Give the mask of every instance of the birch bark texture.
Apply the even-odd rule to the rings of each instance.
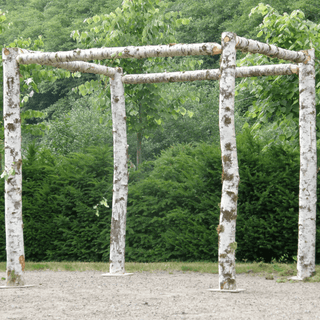
[[[25,262],[22,214],[22,168],[21,145],[21,129],[20,106],[20,79],[19,68],[15,58],[18,56],[18,48],[4,48],[2,51],[3,67],[4,107],[3,106],[4,127],[5,171],[9,173],[13,171],[5,182],[5,216],[6,238],[7,265],[6,274],[6,286],[24,286],[25,282],[24,276]]]
[[[74,72],[90,73],[95,74],[101,74],[109,77],[113,77],[115,74],[115,68],[112,68],[101,65],[79,61],[76,61],[72,62],[67,62],[48,64],[50,65],[54,67],[55,67],[68,70]]]
[[[255,40],[247,39],[242,37],[236,36],[236,48],[244,52],[258,53],[263,54],[272,58],[276,58],[296,62],[304,62],[309,59],[308,54],[302,51],[298,52],[285,49],[272,45],[266,44]]]
[[[215,55],[221,53],[221,46],[216,43],[179,44],[174,43],[167,45],[132,46],[124,47],[98,48],[81,50],[83,49],[78,49],[70,51],[60,52],[47,52],[29,51],[31,52],[22,51],[17,60],[19,64],[47,64],[47,65],[60,62],[79,61],[99,60],[121,58],[133,58],[140,59],[152,57],[164,57],[185,56],[208,55]]]
[[[299,101],[300,105],[299,115],[300,145],[300,175],[299,198],[299,233],[298,246],[297,269],[297,280],[303,280],[304,278],[311,277],[315,272],[315,254],[316,230],[317,176],[317,159],[316,136],[316,115],[315,92],[315,51],[312,49],[305,52],[312,58],[306,63],[299,64],[299,89],[300,97]]]
[[[111,77],[113,77],[115,73],[115,68],[112,68],[97,64],[93,63],[89,63],[81,61],[61,62],[53,62],[47,59],[43,61],[42,65],[47,65],[67,70],[74,72],[91,73],[96,74],[102,74]],[[23,49],[19,48],[19,54],[16,58],[19,63],[19,57],[20,55],[24,55],[27,57],[31,57],[35,54],[43,54],[43,52],[36,52],[25,49]],[[22,64],[28,64],[33,63],[27,59],[29,58],[26,58],[26,62]]]
[[[127,200],[128,196],[128,164],[126,117],[124,87],[121,79],[123,72],[121,68],[116,68],[116,72],[113,79],[110,79],[112,116],[113,128],[113,145],[114,165],[113,188],[112,215],[110,241],[110,274],[125,274],[125,247],[126,225]]]
[[[178,72],[159,73],[141,74],[136,74],[124,75],[122,78],[122,82],[125,84],[136,84],[153,83],[157,83],[182,82],[186,82],[206,80],[220,80],[220,69],[209,69],[207,70],[188,71]],[[241,67],[236,68],[235,77],[237,78],[258,76],[281,75],[287,75],[298,74],[299,70],[298,66],[293,64],[282,64],[278,65],[265,65],[261,66]]]
[[[222,35],[222,52],[220,66],[221,77],[220,80],[219,117],[220,141],[223,173],[222,174],[222,194],[220,208],[220,221],[217,229],[219,240],[219,290],[236,290],[235,250],[237,245],[235,239],[239,175],[235,132],[234,111],[235,80],[236,58],[236,51],[235,47],[236,41],[236,35],[225,31]]]

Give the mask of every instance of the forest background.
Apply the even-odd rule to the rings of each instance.
[[[37,65],[21,66],[21,102],[23,158],[23,213],[26,259],[30,261],[108,261],[111,212],[113,166],[112,153],[112,131],[109,82],[105,77],[100,76],[67,72]],[[221,162],[219,142],[218,113],[219,84],[216,80],[187,83],[125,85],[127,114],[130,176],[127,225],[126,261],[218,261],[218,239],[216,229],[219,223],[221,188]],[[316,48],[316,103],[318,108],[320,93],[319,71],[320,47],[320,8],[316,0],[273,0],[264,5],[257,0],[230,1],[214,0],[126,0],[122,1],[114,0],[0,0],[1,45],[48,51],[57,51],[96,47],[180,43],[220,42],[221,32],[232,31],[240,36],[274,44],[287,49],[296,50]],[[237,79],[235,114],[240,177],[236,239],[238,246],[236,254],[238,261],[292,261],[296,259],[298,238],[299,150],[298,120],[299,106],[298,76],[284,76]],[[219,68],[219,56],[200,57],[102,61],[106,66],[122,66],[127,73],[161,72]],[[284,63],[278,60],[251,54],[237,53],[238,66]],[[6,261],[4,211],[4,199],[0,198],[0,261]],[[317,214],[317,243],[320,243],[319,204]],[[317,262],[320,258],[320,246],[317,246]],[[317,130],[320,126],[320,119],[317,113]],[[3,150],[0,163],[3,171]],[[3,178],[0,186],[4,189]],[[2,89],[0,103],[2,109]]]

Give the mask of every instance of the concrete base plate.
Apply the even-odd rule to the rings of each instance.
[[[304,280],[302,279],[297,276],[294,276],[287,279],[289,280],[302,281]]]
[[[237,293],[245,291],[245,289],[228,290],[215,289],[208,289],[208,291],[218,292],[225,293]]]
[[[129,273],[119,274],[105,273],[107,274],[102,274],[102,276],[111,277],[118,277],[129,276],[133,275],[133,273]]]
[[[34,285],[26,285],[22,286],[0,286],[0,289],[10,289],[23,288],[27,288],[34,287]]]

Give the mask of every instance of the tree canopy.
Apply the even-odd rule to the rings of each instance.
[[[220,42],[221,31],[231,31],[248,38],[257,39],[295,50],[310,48],[310,42],[318,51],[319,46],[318,31],[320,10],[316,0],[268,1],[269,5],[261,4],[258,0],[232,1],[225,3],[220,0],[209,1],[201,0],[196,2],[188,0],[148,1],[137,0],[133,1],[101,0],[91,2],[87,0],[54,0],[49,2],[42,0],[7,1],[1,0],[0,4],[2,33],[0,39],[3,45],[50,51],[107,46],[156,44],[176,42],[193,43],[205,41]],[[198,83],[149,85],[126,85],[126,96],[130,147],[129,152],[133,161],[140,145],[145,150],[144,159],[151,159],[172,143],[200,141],[219,141],[218,127],[214,122],[208,123],[208,112],[213,119],[218,117],[217,82],[203,82]],[[93,75],[66,74],[47,67],[34,66],[22,66],[23,93],[22,97],[25,126],[23,143],[25,147],[34,138],[42,145],[61,145],[61,141],[73,141],[72,134],[81,135],[81,128],[77,123],[85,122],[85,110],[96,115],[96,126],[103,124],[107,131],[110,126],[108,82],[104,78]],[[297,145],[297,79],[293,75],[242,80],[237,82],[236,119],[238,133],[244,124],[255,130],[258,136],[268,137],[269,143],[288,140]],[[162,71],[218,68],[218,56],[165,59],[146,59],[139,61],[120,60],[106,61],[101,63],[123,67],[126,73],[138,73]],[[245,55],[238,53],[239,65],[264,64],[269,63],[270,59],[251,55]],[[61,127],[72,124],[72,131],[55,130],[54,126]],[[64,152],[82,150],[78,147],[62,148]],[[100,141],[87,132],[88,136],[84,141]],[[62,132],[70,136],[60,140]],[[104,141],[111,141],[106,133]],[[75,112],[73,106],[77,106],[80,112]],[[273,59],[272,63],[282,63]],[[185,136],[180,132],[189,132]],[[60,153],[57,146],[55,152]]]

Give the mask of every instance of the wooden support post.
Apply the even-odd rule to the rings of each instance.
[[[315,255],[316,229],[317,177],[316,120],[315,87],[315,51],[312,49],[304,52],[310,58],[304,63],[299,64],[299,84],[300,102],[299,119],[300,141],[300,175],[299,198],[299,236],[298,245],[297,268],[298,272],[296,277],[291,278],[297,280],[302,280],[315,274]]]
[[[236,67],[236,51],[235,47],[236,41],[236,35],[232,33],[226,32],[222,34],[222,52],[220,66],[220,71],[221,75],[220,82],[219,119],[220,139],[222,163],[223,172],[222,175],[222,194],[220,208],[220,222],[217,230],[219,237],[219,289],[214,291],[225,291],[238,292],[243,290],[237,288],[236,284],[235,253],[237,245],[235,239],[239,175],[235,132],[234,113],[235,81]]]
[[[114,165],[113,188],[112,215],[110,241],[110,269],[109,274],[103,274],[103,276],[112,276],[117,275],[121,276],[130,274],[125,273],[125,247],[126,225],[127,202],[128,192],[128,155],[127,151],[128,147],[127,142],[126,115],[125,104],[124,87],[121,80],[123,73],[122,68],[117,68],[113,79],[110,79],[112,117],[113,127],[113,145]]]
[[[5,216],[6,238],[7,265],[6,274],[6,285],[11,287],[24,286],[25,282],[24,278],[25,260],[23,232],[22,211],[22,168],[21,145],[21,129],[20,106],[20,85],[19,68],[16,59],[18,52],[18,48],[4,48],[2,51],[3,67],[3,89],[4,103],[3,107],[4,125],[5,168],[6,179],[5,184]]]

